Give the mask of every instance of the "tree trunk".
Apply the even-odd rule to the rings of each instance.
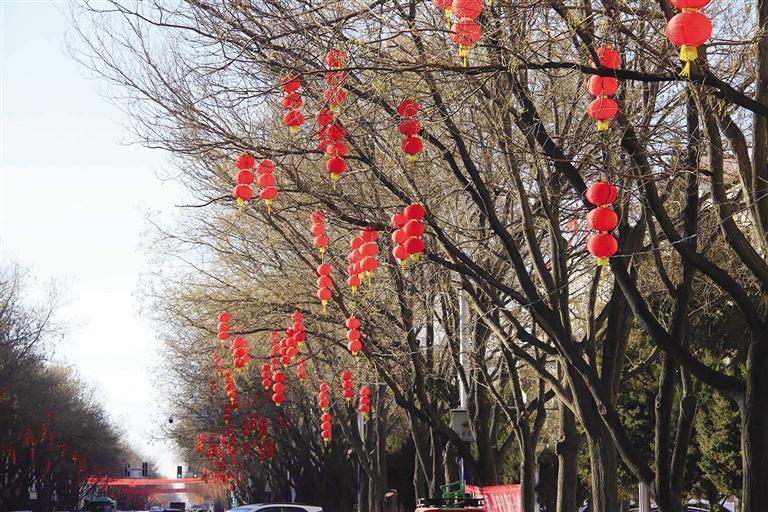
[[[591,474],[591,505],[591,512],[614,512],[619,510],[619,504],[617,482],[617,454],[611,438],[605,427],[601,425],[591,432],[587,429],[587,442],[589,450]]]
[[[518,441],[520,445],[522,461],[520,467],[521,512],[536,512],[536,466],[537,464],[535,451],[528,428],[520,428],[522,435],[519,436]],[[527,421],[522,418],[521,422]]]
[[[743,496],[743,512],[762,512],[768,504],[768,366],[768,330],[755,335],[749,351],[747,363],[747,387],[745,395],[740,404],[742,425]]]
[[[578,476],[578,464],[577,460],[579,439],[574,415],[572,411],[559,400],[560,428],[560,438],[557,443],[555,451],[558,457],[558,472],[556,512],[577,512],[579,504],[577,500]]]

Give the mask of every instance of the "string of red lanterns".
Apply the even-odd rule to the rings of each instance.
[[[259,176],[257,184],[260,187],[259,198],[263,200],[267,206],[269,212],[271,212],[271,206],[278,193],[276,186],[277,183],[274,174],[274,161],[264,158],[257,169]]]
[[[359,236],[353,237],[350,241],[350,252],[347,257],[348,265],[347,269],[348,275],[347,283],[352,289],[353,293],[361,286],[363,281],[361,276],[371,278],[373,273],[378,267],[379,263],[377,258],[379,251],[377,241],[379,236],[377,231],[371,228],[366,228],[360,232]]]
[[[595,206],[587,215],[587,220],[591,228],[598,232],[591,235],[587,243],[587,249],[595,257],[597,266],[606,265],[609,258],[618,252],[618,240],[610,233],[618,224],[618,217],[610,206],[618,198],[618,191],[616,186],[606,181],[600,180],[589,186],[585,195],[587,201]]]
[[[318,249],[321,256],[323,256],[327,249],[329,243],[329,239],[326,232],[325,219],[325,214],[320,210],[316,210],[310,214],[310,219],[312,223],[311,232],[314,238],[313,246]]]
[[[318,276],[317,283],[318,287],[317,296],[323,307],[323,311],[326,311],[328,302],[332,297],[331,287],[332,283],[331,277],[332,268],[329,263],[324,262],[319,265],[316,270]]]
[[[405,137],[401,143],[401,149],[407,156],[409,160],[414,161],[418,158],[418,154],[422,152],[424,147],[423,142],[418,134],[421,130],[421,123],[415,117],[419,111],[419,104],[411,98],[407,98],[400,103],[396,110],[401,119],[398,127],[400,133]]]
[[[347,370],[341,372],[342,390],[342,396],[347,402],[351,402],[354,397],[354,387],[352,379],[352,372]]]
[[[371,392],[369,386],[362,386],[359,391],[359,400],[358,411],[365,416],[369,415],[370,409],[370,396]]]
[[[704,44],[712,34],[712,23],[708,16],[698,10],[709,4],[710,0],[671,0],[670,3],[681,12],[674,15],[668,22],[665,29],[665,35],[672,44],[680,48],[679,57],[684,64],[680,76],[690,78],[690,64],[698,58],[698,47]]]
[[[396,228],[392,235],[392,240],[394,247],[392,251],[393,256],[399,261],[401,265],[405,265],[408,259],[418,260],[425,247],[422,237],[425,229],[422,221],[425,214],[425,210],[423,206],[417,203],[413,203],[405,208],[402,213],[398,212],[393,215],[391,221],[393,227]]]
[[[284,92],[284,96],[280,105],[288,111],[283,115],[283,123],[289,128],[289,132],[293,135],[297,133],[305,120],[303,115],[299,109],[303,104],[303,100],[298,91],[301,87],[301,82],[298,76],[291,74],[283,78],[281,86]]]
[[[610,120],[614,118],[618,112],[618,103],[611,97],[615,94],[618,88],[618,80],[614,77],[594,75],[588,79],[587,89],[590,94],[597,97],[587,107],[588,116],[597,121],[597,131],[604,131],[608,129]],[[613,48],[607,47],[596,48],[596,53],[599,59],[600,66],[611,69],[616,69],[620,66],[621,58],[619,54]],[[594,63],[590,63],[592,67],[596,67]]]
[[[273,376],[274,383],[272,386],[273,393],[272,396],[272,400],[275,405],[279,407],[285,401],[286,397],[285,393],[286,389],[285,378],[285,374],[281,370],[277,370]]]
[[[236,184],[232,193],[238,205],[243,205],[252,199],[253,193],[251,186],[254,181],[254,175],[252,170],[255,165],[255,160],[253,156],[247,153],[242,153],[235,161],[235,165],[238,170],[235,176]]]
[[[231,314],[223,310],[218,316],[218,331],[217,338],[222,341],[226,341],[230,335],[230,326]]]
[[[327,412],[323,412],[320,417],[321,423],[321,437],[324,443],[327,444],[331,441],[332,437],[332,415]]]
[[[329,69],[325,74],[325,81],[327,86],[323,94],[323,98],[332,112],[336,112],[340,111],[342,105],[346,100],[347,94],[344,88],[348,78],[348,73],[340,70],[346,66],[348,59],[348,55],[342,50],[334,48],[330,50],[326,53],[325,62]]]
[[[457,18],[451,28],[451,39],[459,48],[459,56],[462,58],[464,67],[468,66],[468,58],[472,47],[480,40],[482,33],[482,27],[476,20],[482,13],[484,9],[483,0],[453,0],[452,7],[452,14]]]
[[[346,337],[348,340],[347,348],[353,356],[357,356],[362,349],[361,332],[359,329],[361,326],[360,320],[354,316],[351,316],[346,320],[345,324],[347,328]]]
[[[249,353],[249,349],[247,341],[241,336],[235,336],[231,343],[231,353],[233,357],[233,364],[236,370],[242,370],[247,366],[251,359]]]

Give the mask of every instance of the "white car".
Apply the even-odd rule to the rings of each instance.
[[[323,512],[321,507],[297,503],[266,503],[264,504],[255,504],[243,505],[232,509],[226,512]]]

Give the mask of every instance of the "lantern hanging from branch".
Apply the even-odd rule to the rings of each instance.
[[[675,46],[680,48],[679,57],[684,64],[680,76],[690,78],[690,64],[698,58],[698,47],[704,44],[712,34],[712,23],[707,15],[698,11],[699,8],[707,5],[709,1],[697,0],[676,0],[671,3],[682,11],[671,18],[666,25],[665,34],[668,40]]]
[[[329,242],[329,239],[326,232],[325,219],[325,215],[320,209],[310,214],[310,219],[312,223],[311,232],[314,238],[313,244],[319,251],[321,256],[325,253]]]
[[[303,105],[303,100],[298,92],[301,87],[301,83],[297,75],[287,75],[282,79],[281,86],[284,92],[284,96],[280,105],[288,110],[283,116],[283,122],[289,129],[291,135],[295,135],[299,130],[305,119],[299,108]]]
[[[362,386],[359,391],[359,400],[358,411],[365,416],[369,415],[370,409],[370,389],[366,386]]]
[[[359,319],[354,316],[350,316],[346,321],[346,325],[347,329],[346,336],[348,340],[347,348],[353,356],[357,356],[363,348],[361,340],[362,335],[360,329],[361,323]]]
[[[601,180],[590,185],[585,194],[586,200],[595,206],[587,215],[587,221],[591,229],[598,232],[591,235],[587,243],[587,249],[595,258],[598,266],[606,265],[609,258],[616,254],[618,250],[618,241],[610,232],[616,228],[619,220],[617,215],[609,206],[617,200],[618,192],[616,186],[606,181]]]
[[[329,300],[332,298],[332,293],[330,287],[325,286],[318,289],[317,296],[320,300],[323,307],[323,311],[325,311]],[[317,267],[317,271],[318,277],[327,277],[330,279],[332,268],[329,263],[322,263]]]

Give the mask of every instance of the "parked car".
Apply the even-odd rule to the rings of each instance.
[[[321,507],[297,503],[267,503],[263,504],[255,504],[243,505],[232,509],[226,512],[323,512]]]

